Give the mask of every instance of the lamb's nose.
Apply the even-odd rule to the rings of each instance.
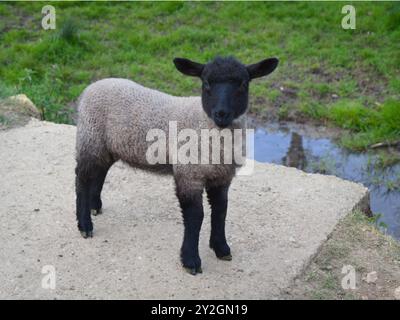
[[[222,119],[226,116],[226,112],[222,110],[215,112],[215,114],[218,118]]]

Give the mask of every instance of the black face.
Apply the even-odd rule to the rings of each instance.
[[[278,60],[274,58],[264,60],[256,64],[246,66],[242,64],[234,58],[217,58],[211,62],[205,65],[191,61],[187,59],[175,58],[174,62],[178,70],[187,75],[196,76],[202,79],[202,100],[203,108],[206,113],[215,123],[219,127],[224,128],[232,124],[233,120],[246,112],[248,105],[248,97],[249,83],[251,79],[263,76],[272,72],[278,64]]]
[[[226,80],[218,82],[207,81],[206,83],[203,82],[202,102],[204,110],[211,119],[220,127],[226,127],[230,125],[234,119],[238,118],[241,115],[247,110],[248,102],[248,80],[239,80],[235,79],[233,80]]]

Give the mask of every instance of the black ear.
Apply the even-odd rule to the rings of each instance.
[[[264,76],[269,74],[274,71],[280,61],[276,58],[268,58],[257,63],[249,65],[246,66],[248,72],[250,76],[250,79],[252,79]]]
[[[204,64],[202,64],[183,58],[175,58],[173,61],[177,69],[182,73],[186,75],[200,77],[202,72],[204,68]]]

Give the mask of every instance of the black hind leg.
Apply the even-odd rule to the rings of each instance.
[[[95,160],[91,159],[77,160],[76,175],[76,212],[78,224],[78,228],[84,238],[93,237],[93,224],[91,218],[91,209],[98,211],[101,209],[101,202],[100,195],[106,175],[110,165],[105,166],[97,164]]]
[[[78,163],[76,170],[76,212],[78,224],[78,228],[84,238],[92,237],[93,233],[93,226],[92,221],[90,215],[90,184],[91,180],[90,175],[90,164],[86,164]]]
[[[91,181],[90,192],[90,206],[91,212],[93,215],[97,215],[102,213],[102,206],[101,193],[106,176],[110,166],[106,166],[104,167],[98,167],[94,170],[93,177]]]

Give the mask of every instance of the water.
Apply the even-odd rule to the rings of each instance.
[[[264,124],[263,126],[255,125],[255,159],[260,162],[276,163],[298,168],[307,172],[329,174],[345,179],[361,183],[368,187],[370,192],[371,209],[375,215],[380,214],[378,223],[383,222],[387,229],[387,233],[400,240],[400,163],[384,168],[379,165],[379,153],[360,153],[350,152],[342,148],[325,134],[305,126],[293,124]]]

